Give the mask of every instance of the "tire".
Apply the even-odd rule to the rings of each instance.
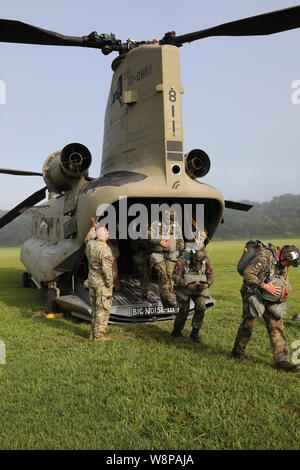
[[[22,275],[22,287],[25,288],[29,288],[31,284],[31,280],[28,272],[24,272]]]
[[[55,289],[48,289],[46,292],[46,302],[45,313],[57,313],[58,311],[58,306],[56,302],[57,295]]]

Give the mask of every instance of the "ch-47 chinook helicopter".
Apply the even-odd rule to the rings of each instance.
[[[119,55],[112,63],[113,77],[106,107],[101,171],[100,177],[92,178],[87,175],[92,156],[84,145],[73,143],[53,153],[46,159],[41,173],[26,171],[0,169],[0,173],[10,175],[38,175],[44,178],[46,186],[33,194],[0,219],[0,229],[26,210],[31,212],[33,222],[32,237],[25,242],[21,249],[21,259],[27,270],[23,277],[24,287],[32,283],[46,289],[48,310],[53,307],[53,301],[76,316],[90,319],[88,293],[82,284],[87,276],[87,262],[84,252],[84,241],[90,226],[90,217],[101,216],[98,209],[101,204],[112,204],[118,206],[119,196],[126,196],[128,204],[143,202],[147,207],[155,202],[171,204],[203,204],[207,237],[211,239],[223,217],[224,207],[247,211],[252,206],[225,200],[219,190],[196,180],[206,175],[210,167],[210,159],[204,151],[197,149],[184,153],[181,96],[183,92],[180,78],[179,49],[183,44],[213,36],[240,36],[267,35],[300,27],[300,5],[291,8],[235,21],[200,31],[178,36],[173,31],[166,33],[160,41],[140,41],[128,40],[124,43],[113,35],[93,33],[87,36],[77,37],[66,36],[16,21],[0,19],[0,42],[20,43],[61,46],[74,46],[99,49],[106,55],[116,51]],[[147,302],[142,303],[131,257],[130,240],[122,238],[119,242],[120,251],[119,266],[121,291],[115,295],[110,318],[111,322],[127,323],[134,321],[164,320],[172,318],[173,311],[161,308],[157,287],[154,282]],[[47,202],[37,206],[46,196],[46,189],[49,193]]]

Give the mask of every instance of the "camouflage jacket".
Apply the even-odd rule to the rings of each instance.
[[[174,224],[170,225],[170,227],[166,229],[166,238],[170,244],[170,248],[164,248],[159,244],[163,238],[163,228],[161,224],[154,223],[149,230],[149,252],[155,252],[162,253],[166,259],[176,261],[180,250],[184,248],[184,242],[182,238],[182,234],[179,226]],[[160,237],[159,239],[158,234]]]
[[[111,250],[107,243],[95,239],[96,235],[96,231],[93,227],[89,232],[85,240],[86,244],[86,255],[88,260],[89,268],[89,272],[88,281],[89,287],[98,288],[102,287],[108,289],[108,291],[112,291],[113,285],[113,272],[112,270],[113,258]]]
[[[267,283],[270,278],[275,275],[280,276],[286,276],[286,271],[280,266],[278,257],[275,254],[276,252],[274,247],[274,254],[268,249],[262,247],[248,265],[246,266],[243,277],[243,283],[242,290],[252,291],[258,288],[261,288],[262,283]]]
[[[111,250],[113,256],[113,260],[115,261],[120,257],[119,244],[117,239],[109,239],[107,243],[107,244]]]
[[[199,275],[199,280],[201,275],[206,275],[207,283],[211,286],[214,281],[214,277],[212,267],[207,255],[202,261],[198,261],[193,257],[191,258],[191,262],[188,269],[188,273],[191,274]],[[187,283],[184,276],[187,271],[186,264],[186,258],[189,254],[185,252],[178,258],[174,270],[173,279],[178,286],[182,287],[186,287]]]

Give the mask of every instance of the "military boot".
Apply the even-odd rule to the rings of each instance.
[[[201,340],[201,339],[199,335],[199,329],[197,328],[193,328],[191,334],[190,333],[190,338],[195,342],[200,342]]]
[[[94,340],[92,341],[96,342],[100,342],[107,341],[111,340],[111,337],[106,335],[103,335],[99,337],[94,337]]]
[[[241,362],[246,362],[248,361],[248,357],[245,353],[241,353],[237,352],[234,348],[232,351],[232,356],[236,359]]]
[[[181,338],[183,337],[182,333],[179,329],[175,328],[174,328],[171,334],[174,338]]]
[[[300,365],[291,364],[290,362],[286,361],[281,361],[276,364],[276,366],[277,370],[281,370],[287,372],[291,372],[293,373],[300,372]]]

